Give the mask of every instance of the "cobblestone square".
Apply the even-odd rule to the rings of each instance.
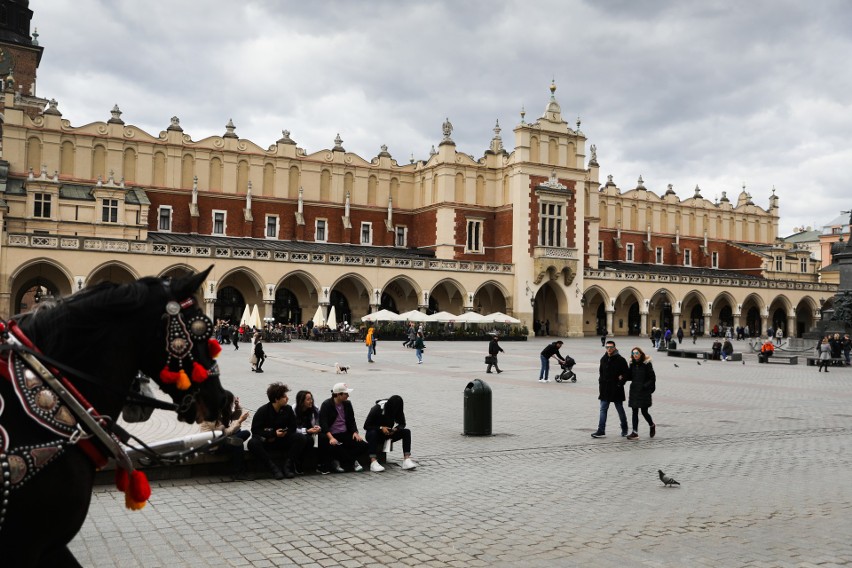
[[[658,380],[652,411],[658,435],[652,440],[642,420],[637,442],[621,438],[615,411],[610,412],[606,439],[591,439],[598,420],[597,363],[603,352],[598,338],[567,339],[561,352],[577,359],[578,383],[538,383],[539,353],[547,341],[539,338],[526,342],[505,342],[499,364],[505,373],[485,375],[486,342],[428,342],[422,366],[412,351],[393,341],[380,341],[375,364],[367,365],[364,344],[296,342],[264,345],[269,356],[263,376],[250,372],[246,344],[238,352],[227,346],[219,359],[224,382],[251,411],[264,403],[266,384],[280,379],[294,390],[311,389],[319,405],[336,381],[349,382],[359,428],[374,400],[398,393],[404,398],[418,469],[403,472],[399,447],[389,454],[387,472],[302,476],[283,482],[264,477],[243,483],[217,477],[155,482],[149,505],[139,513],[125,510],[122,495],[109,486],[96,487],[88,520],[70,547],[83,565],[104,567],[283,566],[844,566],[852,564],[849,519],[852,514],[850,438],[852,426],[852,370],[843,367],[819,374],[814,366],[758,365],[755,354],[746,353],[743,363],[683,360],[652,353]],[[463,389],[472,378],[483,378],[493,389],[493,437],[463,437]],[[147,441],[168,439],[194,430],[157,410],[154,419],[133,429]],[[622,354],[636,344],[649,349],[648,338],[617,337]],[[665,488],[656,475],[659,468],[682,482],[680,487]],[[335,362],[352,366],[348,375],[335,375]]]

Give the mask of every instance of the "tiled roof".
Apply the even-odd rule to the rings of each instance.
[[[611,269],[625,272],[644,273],[649,273],[667,275],[694,276],[762,280],[766,280],[762,277],[740,271],[699,267],[693,267],[659,264],[648,264],[632,263],[612,261],[603,261],[599,262],[599,269]]]

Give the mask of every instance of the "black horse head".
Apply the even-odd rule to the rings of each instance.
[[[195,294],[213,266],[203,272],[169,280],[149,277],[127,284],[103,283],[57,301],[53,307],[22,316],[18,322],[21,329],[41,351],[68,368],[83,371],[78,378],[71,373],[68,377],[100,413],[115,417],[123,406],[129,386],[139,370],[152,378],[179,405],[178,417],[187,423],[221,419],[226,407],[225,392],[219,380],[219,372],[212,353],[218,346],[207,343],[212,336],[212,324],[200,308]],[[84,374],[98,378],[100,385],[90,385]],[[170,380],[183,372],[189,383]]]

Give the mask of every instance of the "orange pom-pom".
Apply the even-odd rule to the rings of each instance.
[[[122,491],[126,491],[128,486],[128,475],[126,470],[120,467],[117,467],[115,473],[115,483],[118,490]]]
[[[125,496],[125,504],[127,509],[134,510],[141,510],[147,503],[146,501],[138,502],[133,500],[130,495],[126,493]]]
[[[185,371],[181,369],[178,374],[177,384],[176,385],[179,390],[186,390],[192,385],[189,378]]]
[[[208,350],[210,357],[216,359],[222,350],[220,343],[214,338],[210,338],[208,341]]]
[[[208,377],[208,373],[206,369],[201,365],[197,362],[193,362],[192,376],[191,377],[192,381],[198,383],[205,381]]]

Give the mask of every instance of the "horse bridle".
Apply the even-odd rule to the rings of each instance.
[[[67,409],[74,421],[73,425],[67,414],[63,421],[50,421],[39,415],[39,410],[15,384],[16,379],[5,367],[0,374],[11,382],[21,401],[24,411],[37,423],[60,437],[58,441],[29,449],[32,454],[48,445],[52,454],[39,466],[37,458],[16,456],[18,468],[23,467],[24,473],[18,481],[22,484],[63,451],[66,444],[76,444],[99,468],[105,465],[109,456],[116,460],[117,466],[131,475],[136,469],[121,443],[147,456],[149,460],[159,463],[180,462],[216,447],[226,438],[222,437],[208,442],[206,446],[168,455],[160,454],[126,431],[108,416],[100,415],[65,376],[69,375],[117,392],[115,386],[98,377],[69,367],[40,352],[26,336],[14,320],[5,323],[0,320],[0,354],[6,351],[11,369],[24,377],[23,382],[41,382],[60,399],[53,405],[61,411]],[[15,487],[8,448],[10,444],[8,435],[0,424],[0,474],[3,478],[2,497],[0,501],[0,530],[5,519],[10,489]],[[179,405],[140,395],[134,398],[133,403],[186,412],[196,400],[200,385],[188,390]],[[193,298],[181,302],[169,301],[164,316],[168,315],[170,324],[181,317],[183,310],[194,303]],[[203,315],[191,318],[195,321],[206,320],[207,329],[212,330],[212,323]],[[188,351],[178,354],[180,360],[188,356],[192,362],[191,344]],[[131,438],[142,445],[141,449],[130,445]],[[219,374],[215,363],[208,370]],[[99,448],[92,442],[91,437],[98,441]],[[169,357],[175,356],[167,346]],[[0,414],[4,407],[0,398]]]

